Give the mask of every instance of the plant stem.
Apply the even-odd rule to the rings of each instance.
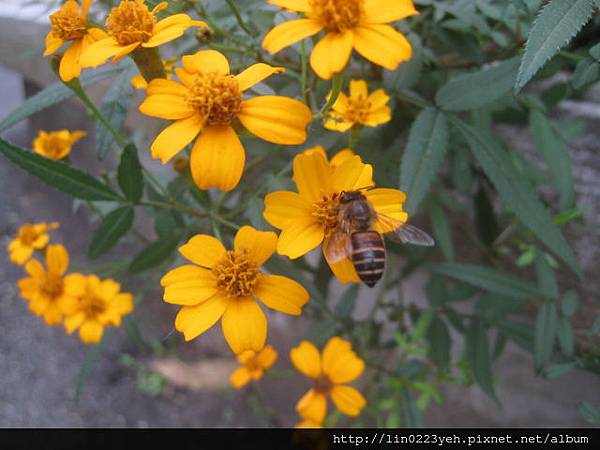
[[[244,22],[238,9],[232,0],[226,0],[226,2],[233,13],[238,23],[245,33],[249,36],[253,38],[254,38],[254,35]]]
[[[300,44],[301,52],[301,93],[305,103],[308,105],[307,79],[308,74],[307,65],[306,45],[303,39]]]
[[[144,79],[149,83],[154,79],[159,78],[166,78],[166,73],[157,47],[149,48],[139,47],[130,54]]]

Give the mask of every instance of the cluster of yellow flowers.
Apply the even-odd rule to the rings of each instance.
[[[174,58],[162,62],[156,47],[181,37],[188,28],[208,26],[181,13],[157,21],[156,14],[168,5],[164,1],[150,11],[144,0],[123,0],[109,12],[103,29],[86,18],[93,0],[68,0],[60,10],[50,16],[52,27],[46,38],[45,56],[57,52],[64,44],[68,46],[60,58],[59,75],[65,83],[80,75],[82,68],[98,66],[111,58],[113,63],[130,54],[142,74],[131,81],[136,88],[145,89],[146,97],[138,109],[146,115],[172,121],[151,143],[151,156],[165,164],[192,143],[189,165],[193,180],[200,189],[234,190],[243,176],[246,154],[236,130],[243,128],[260,139],[279,145],[300,145],[307,141],[309,123],[322,118],[324,128],[344,133],[354,127],[375,127],[391,120],[388,95],[381,88],[370,93],[365,80],[351,80],[348,95],[342,92],[324,115],[315,115],[303,101],[271,94],[246,98],[249,88],[286,69],[259,62],[234,75],[226,57],[216,50],[203,50],[181,57],[181,67]],[[293,179],[298,192],[280,191],[266,195],[264,217],[280,234],[244,226],[237,231],[231,251],[212,235],[195,235],[178,250],[190,262],[168,272],[161,280],[165,302],[181,306],[174,324],[189,342],[221,320],[223,335],[242,366],[231,375],[231,383],[238,388],[261,376],[278,358],[275,349],[267,345],[267,319],[260,305],[289,315],[300,315],[310,295],[299,283],[287,277],[263,272],[260,267],[276,252],[295,260],[322,244],[325,249],[337,225],[342,193],[361,189],[375,212],[396,222],[376,220],[371,229],[382,234],[392,231],[408,219],[403,209],[406,194],[394,189],[374,188],[373,168],[347,148],[329,160],[323,147],[313,147],[293,158]],[[326,80],[345,70],[354,49],[371,63],[393,70],[413,55],[409,41],[388,23],[418,14],[411,0],[266,0],[288,12],[301,13],[305,17],[276,25],[264,38],[261,46],[272,54],[325,30],[312,50],[309,63],[317,76]],[[132,310],[130,294],[119,294],[119,284],[73,273],[63,278],[69,260],[62,246],[50,246],[47,251],[47,271],[34,259],[25,266],[31,277],[18,283],[33,310],[44,316],[49,324],[63,320],[69,332],[80,326],[80,334],[85,343],[99,340],[104,324],[118,325],[121,315]],[[314,380],[314,387],[298,402],[297,409],[303,421],[298,426],[321,426],[327,411],[326,397],[330,396],[340,411],[355,417],[367,402],[357,390],[344,384],[361,376],[365,363],[352,351],[350,343],[335,336],[325,347],[322,354],[306,340],[291,351],[290,358],[298,370]],[[350,258],[328,263],[341,283],[360,281]],[[61,132],[52,150],[36,150],[49,157],[64,157],[66,145],[82,136],[76,132],[72,135]],[[43,238],[30,239],[30,247],[38,249],[47,245]],[[16,244],[13,250],[21,260],[26,252]],[[77,295],[81,306],[71,308]]]
[[[119,326],[123,316],[133,311],[133,298],[131,294],[120,292],[120,284],[111,279],[101,280],[96,275],[86,275],[79,273],[67,273],[69,262],[69,255],[65,247],[59,244],[50,246],[49,231],[58,228],[58,223],[25,224],[20,227],[16,237],[8,244],[7,249],[11,261],[19,265],[23,265],[28,277],[19,280],[18,285],[21,295],[28,303],[29,309],[35,314],[42,317],[48,326],[62,324],[70,335],[78,328],[81,341],[87,344],[94,344],[101,341],[106,326]],[[44,256],[45,265],[34,257],[36,252]]]

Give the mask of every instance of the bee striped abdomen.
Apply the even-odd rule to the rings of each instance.
[[[385,265],[385,250],[383,240],[380,234],[374,231],[368,231],[364,232],[356,232],[351,235],[352,251],[352,262],[360,279],[369,287],[373,287],[382,276]]]

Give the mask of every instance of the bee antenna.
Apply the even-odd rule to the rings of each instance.
[[[371,190],[375,188],[376,187],[375,184],[370,184],[372,185],[368,185],[357,189],[358,191],[367,190]]]

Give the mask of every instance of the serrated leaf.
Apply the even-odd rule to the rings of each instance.
[[[529,118],[530,127],[536,147],[543,157],[552,175],[553,180],[560,194],[560,209],[564,210],[572,207],[575,201],[574,179],[573,179],[571,159],[564,141],[553,128],[550,122],[541,111],[533,109],[530,113]]]
[[[143,271],[157,266],[171,256],[176,249],[180,240],[179,236],[169,236],[171,237],[164,238],[150,244],[135,256],[129,267],[130,272],[135,273]]]
[[[563,317],[559,319],[557,326],[557,335],[560,346],[565,356],[571,356],[574,354],[575,346],[575,338],[573,329],[571,324],[567,318]]]
[[[482,322],[477,318],[473,318],[466,334],[466,356],[473,376],[484,392],[497,401],[494,389],[493,383],[492,362],[489,349],[488,336]]]
[[[519,58],[512,58],[481,71],[460,75],[451,79],[439,89],[436,95],[436,104],[446,111],[463,111],[482,108],[506,96],[514,84],[519,66]]]
[[[124,206],[116,209],[111,212],[103,218],[93,236],[88,252],[88,256],[93,259],[98,257],[112,248],[118,241],[122,237],[127,233],[133,224],[134,212],[132,206]]]
[[[143,194],[143,179],[142,168],[138,156],[137,149],[134,144],[128,144],[123,150],[118,168],[117,176],[119,185],[122,191],[125,195],[127,199],[134,203],[138,203],[141,199]]]
[[[515,87],[516,92],[520,91],[547,61],[553,57],[556,53],[568,43],[589,20],[594,10],[594,4],[592,0],[552,0],[544,6],[538,15],[529,34],[524,55],[519,70]]]
[[[49,185],[66,193],[74,197],[86,200],[95,201],[118,201],[123,199],[118,194],[114,192],[105,184],[94,177],[84,172],[74,168],[60,161],[51,160],[11,144],[0,138],[0,152],[8,159],[29,173],[37,177]]]
[[[0,131],[3,131],[15,124],[37,112],[41,111],[74,96],[74,92],[60,81],[47,87],[26,100],[4,118],[0,124]],[[80,79],[81,87],[86,87],[106,78],[123,70],[123,66],[115,66],[112,65],[100,68],[83,75]]]
[[[497,269],[483,266],[471,265],[455,263],[442,263],[432,267],[433,271],[462,281],[478,287],[487,291],[513,298],[525,300],[545,297],[544,295],[533,283]]]
[[[452,340],[447,325],[442,319],[437,316],[435,316],[428,330],[427,336],[429,343],[429,355],[435,363],[440,369],[447,369],[450,359],[450,353]]]
[[[556,337],[557,327],[557,313],[555,304],[551,302],[544,302],[538,311],[535,324],[534,351],[534,363],[537,370],[541,370],[552,354]]]
[[[435,239],[439,245],[446,259],[450,261],[454,259],[454,248],[451,233],[446,214],[441,207],[437,205],[432,205],[430,212],[430,218]]]
[[[103,99],[99,109],[101,113],[116,130],[120,130],[122,127],[129,109],[134,89],[130,82],[131,75],[130,71],[125,71],[111,86]],[[98,157],[101,161],[105,157],[115,139],[113,134],[107,129],[105,125],[98,121],[96,124],[96,149]]]
[[[404,208],[410,215],[416,211],[418,205],[427,192],[436,173],[444,159],[448,143],[448,134],[446,117],[442,112],[434,108],[427,108],[418,115],[411,128],[409,139],[401,164],[400,186],[403,191],[407,193],[407,200]]]
[[[541,203],[529,184],[519,175],[505,150],[498,144],[493,136],[476,129],[453,115],[450,119],[455,128],[464,136],[471,150],[494,185],[506,206],[510,207],[521,221],[525,225],[550,249],[567,263],[576,274],[581,277],[581,270],[577,259],[559,229],[553,222],[551,216]]]

